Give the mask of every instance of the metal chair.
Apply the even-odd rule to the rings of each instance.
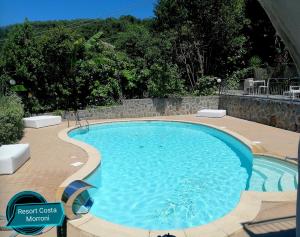
[[[254,78],[248,78],[244,80],[244,92],[245,90],[246,94],[250,94],[252,90],[252,94],[254,94]]]
[[[290,86],[289,91],[287,91],[283,92],[283,95],[292,97],[293,100],[295,98],[295,96],[300,95],[300,86]]]

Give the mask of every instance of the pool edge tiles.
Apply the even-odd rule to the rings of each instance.
[[[241,228],[240,224],[248,220],[249,221],[254,218],[258,212],[261,201],[292,201],[296,200],[296,192],[270,193],[265,193],[249,191],[244,191],[239,203],[235,209],[227,215],[216,221],[208,224],[196,227],[184,229],[182,233],[186,236],[192,236],[196,235],[207,236],[226,236]],[[73,236],[78,236],[81,234],[92,234],[96,236],[111,236],[118,233],[122,233],[126,236],[149,236],[150,231],[142,231],[142,229],[132,228],[107,222],[90,214],[88,214],[76,221],[69,222],[69,227],[75,231]],[[215,128],[233,136],[244,143],[255,153],[251,146],[252,145],[251,141],[240,135],[227,129],[223,129],[213,125],[199,122],[189,121],[178,121],[171,119],[143,119],[140,120],[169,121],[184,122],[203,125]],[[89,159],[94,160],[100,160],[100,154],[89,149],[91,147],[85,146],[82,142],[81,144],[68,137],[67,133],[76,128],[72,127],[61,131],[59,137],[63,140],[81,147],[89,154]],[[122,119],[118,120],[110,120],[95,122],[96,125],[104,122],[109,123],[117,121],[123,122],[124,121],[136,121],[137,119]],[[82,171],[80,175],[75,174],[68,178],[68,180],[83,179]],[[85,177],[89,175],[98,165],[86,164],[92,166],[89,171],[85,173]],[[161,236],[167,233],[173,234],[174,231],[171,230],[167,231],[160,231]],[[67,182],[66,181],[61,184],[61,188],[63,188]],[[60,198],[59,191],[56,199]],[[94,223],[98,223],[97,224],[93,229]],[[259,155],[264,155],[262,151]],[[92,221],[93,226],[89,225]],[[101,229],[96,227],[96,226],[101,227]],[[246,214],[252,212],[252,214]]]

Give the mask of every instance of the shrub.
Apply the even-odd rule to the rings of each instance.
[[[256,56],[253,56],[250,58],[249,63],[250,67],[260,67],[262,64],[263,63],[261,58],[260,57],[255,55]]]
[[[10,95],[8,96],[0,96],[0,125],[1,123],[0,130],[0,145],[14,143],[21,139],[23,135],[23,130],[24,126],[22,120],[24,113],[23,104],[21,103],[21,99],[15,95]]]
[[[64,115],[64,110],[56,110],[51,113],[56,116],[60,116],[63,117]]]
[[[242,79],[246,79],[248,77],[253,77],[253,67],[249,67],[247,68],[241,69],[234,72],[226,79],[226,89],[231,90],[235,90],[239,89],[240,82]]]
[[[195,89],[193,94],[196,96],[203,96],[214,95],[218,91],[218,87],[217,78],[212,76],[204,76],[200,78],[199,78],[197,82],[196,83]]]
[[[158,97],[162,98],[178,96],[182,94],[184,90],[183,83],[181,79],[179,74],[178,67],[172,64],[168,64],[160,65],[156,63],[154,63],[150,68],[148,85],[147,85],[150,98],[151,97]]]

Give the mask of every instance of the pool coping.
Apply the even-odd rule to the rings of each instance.
[[[129,227],[112,223],[92,215],[93,214],[87,214],[78,219],[74,220],[68,222],[68,231],[71,236],[84,236],[88,235],[106,237],[112,236],[133,237],[154,236],[163,235],[169,233],[178,237],[194,237],[198,236],[207,237],[222,237],[228,236],[243,228],[243,223],[253,220],[258,215],[262,201],[296,201],[297,191],[283,192],[265,192],[243,191],[239,203],[233,210],[223,217],[207,224],[196,227],[188,228],[180,230],[147,230]],[[58,137],[64,141],[76,145],[88,153],[88,159],[81,169],[69,177],[60,185],[56,194],[56,199],[61,201],[61,196],[64,188],[70,183],[75,180],[80,180],[85,178],[92,174],[97,167],[101,164],[101,154],[93,147],[85,143],[76,140],[69,137],[67,133],[79,127],[70,127],[59,132]],[[263,146],[254,143],[243,136],[226,128],[217,126],[202,122],[177,120],[165,118],[135,118],[131,119],[122,119],[99,121],[89,124],[92,125],[119,122],[148,121],[164,121],[197,124],[213,128],[223,132],[232,136],[240,141],[244,144],[252,151],[253,155],[264,156],[281,160],[288,163],[297,164],[295,161],[286,160],[282,157],[267,153]]]

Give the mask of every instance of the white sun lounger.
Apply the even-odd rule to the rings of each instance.
[[[27,161],[30,157],[30,151],[29,144],[15,144],[11,145],[2,145],[0,148],[0,174],[11,174],[13,173]]]
[[[198,111],[196,116],[199,117],[217,118],[220,118],[225,116],[226,114],[226,110],[221,110],[207,109],[203,109]]]
[[[23,119],[24,125],[25,127],[32,128],[40,128],[49,126],[56,125],[61,123],[61,116],[55,116],[45,115],[43,116],[38,116],[25,118]]]

